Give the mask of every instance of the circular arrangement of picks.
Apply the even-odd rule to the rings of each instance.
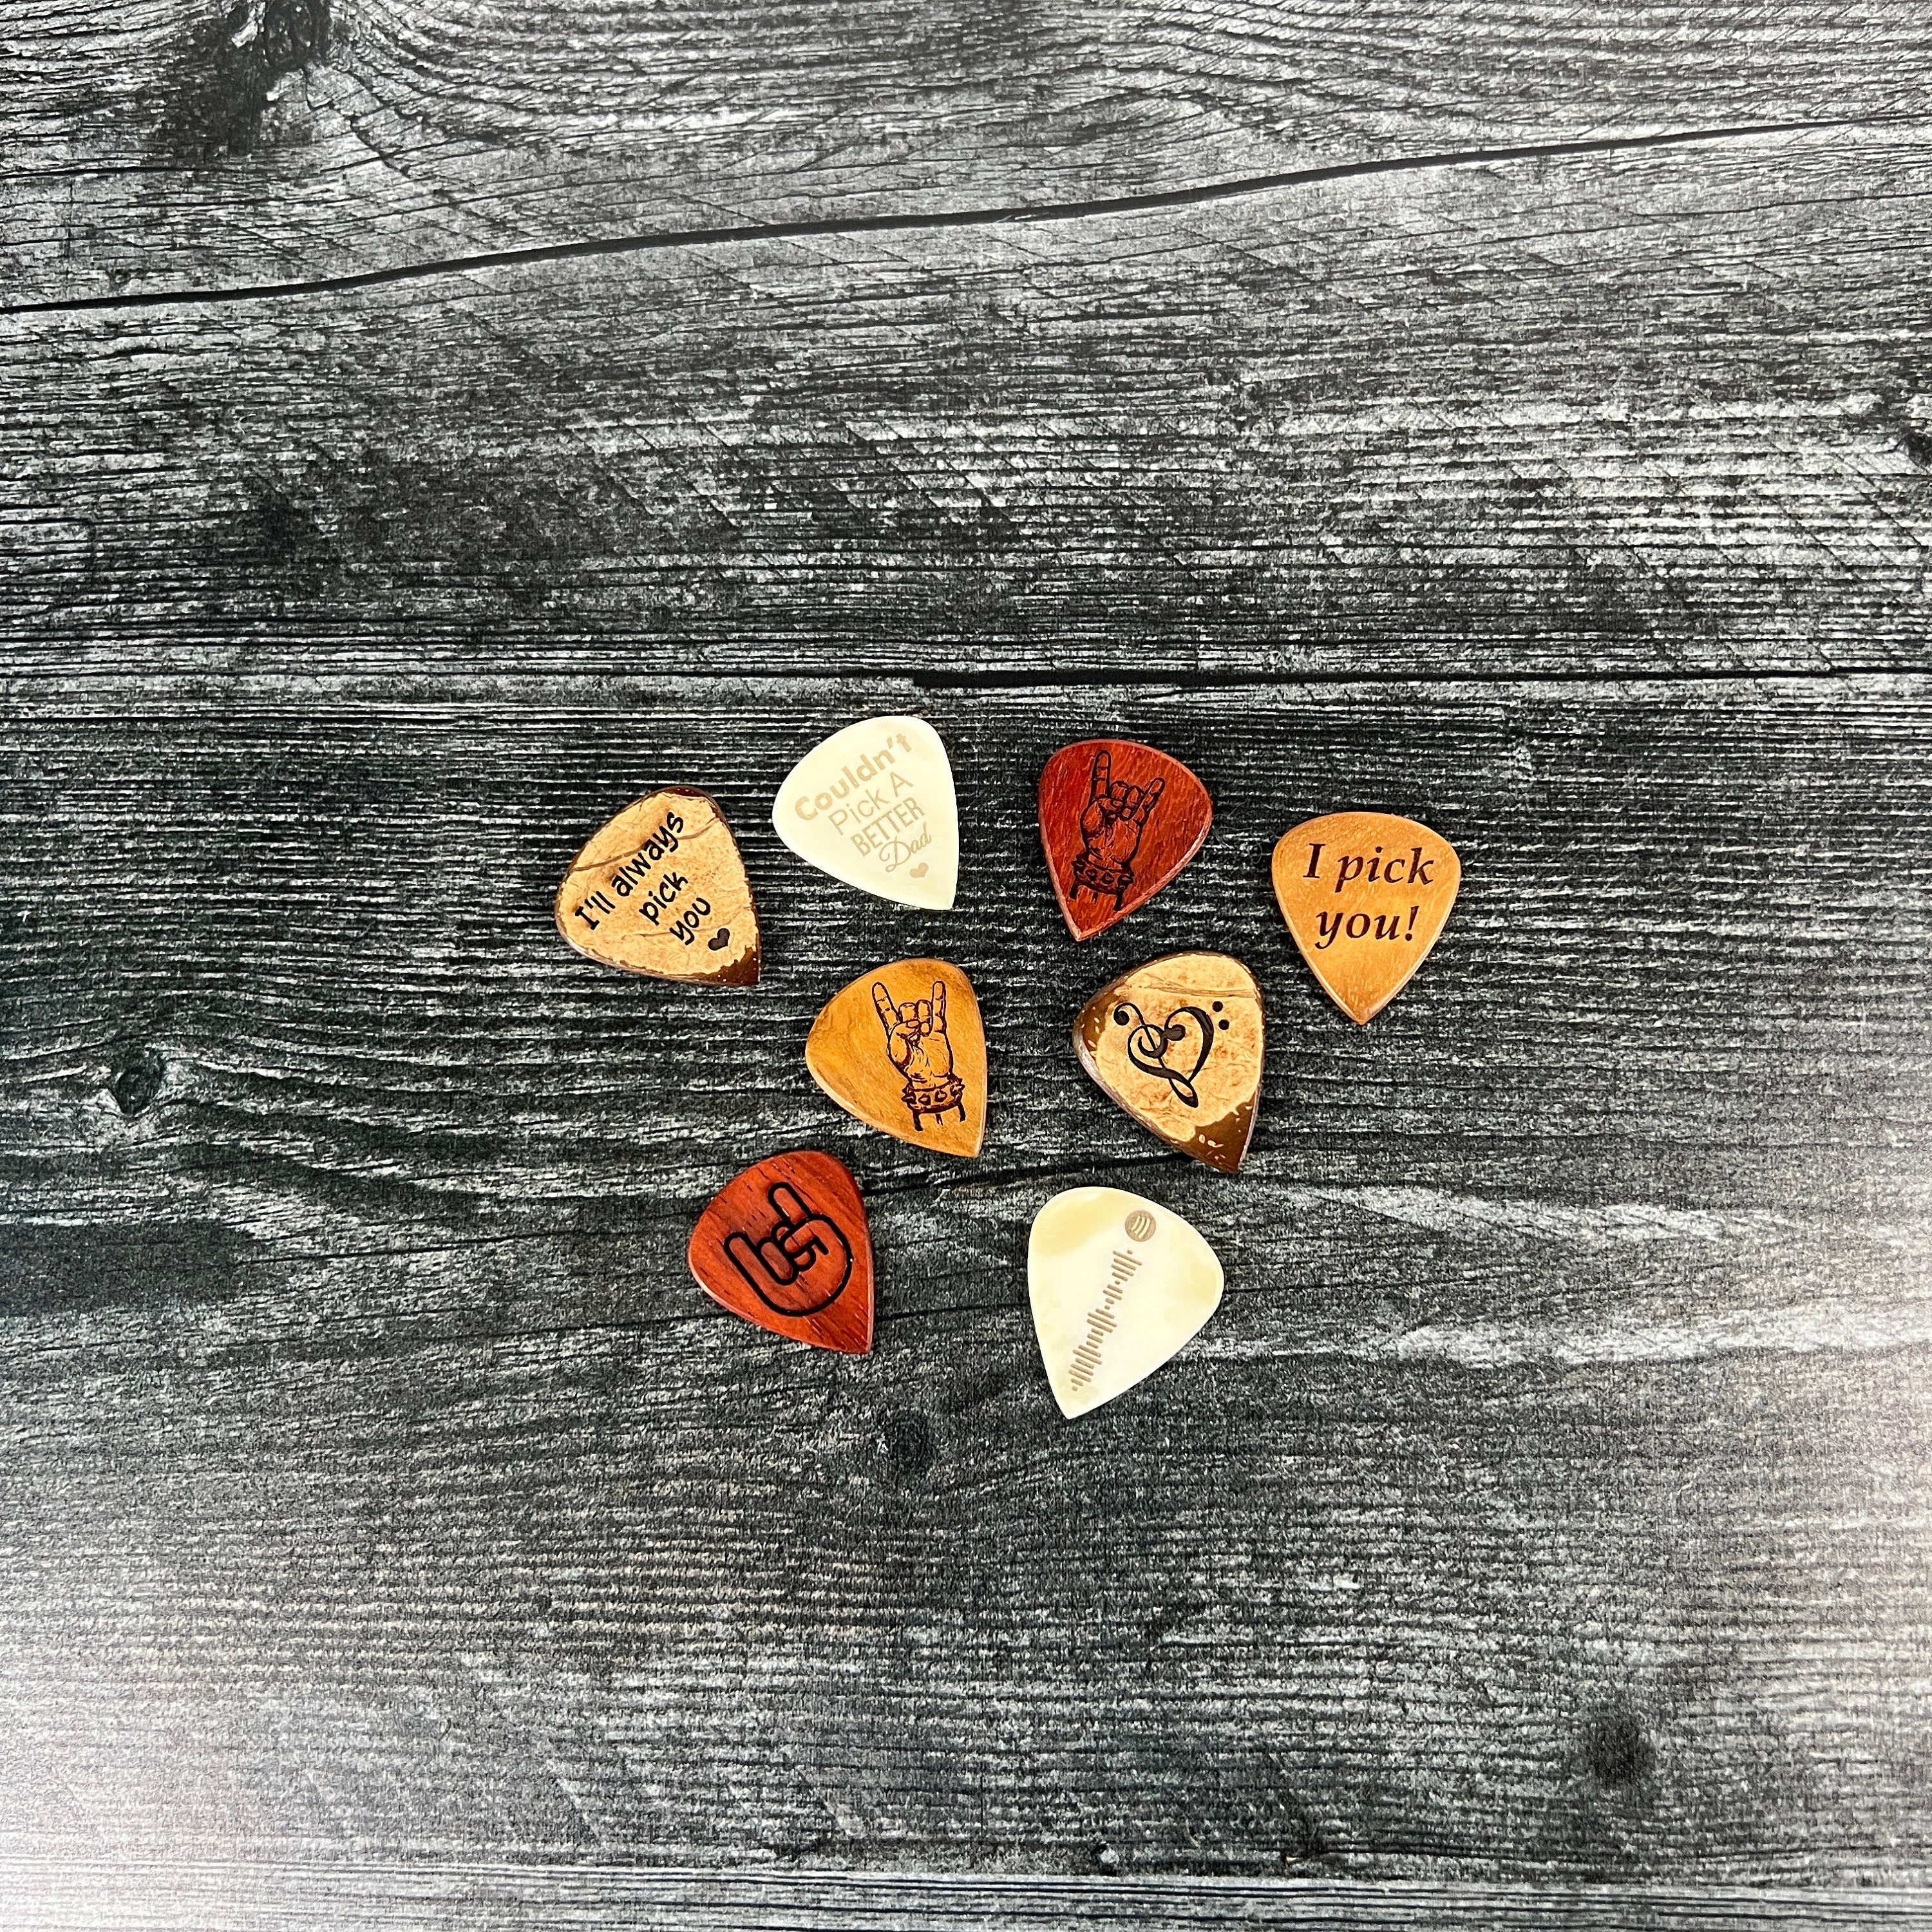
[[[1110,1401],[1172,1358],[1214,1314],[1222,1290],[1222,1264],[1199,1232],[1166,1206],[1118,1189],[1084,1186],[1055,1196],[1034,1219],[1028,1259],[1031,1310],[1050,1388],[1070,1418]],[[1073,1022],[1073,1051],[1095,1084],[1156,1137],[1221,1173],[1239,1172],[1258,1114],[1265,1034],[1261,987],[1243,962],[1222,953],[1188,951],[1153,959],[1098,989]],[[674,786],[631,803],[592,835],[566,872],[555,905],[558,929],[578,951],[618,970],[683,982],[749,987],[759,979],[761,945],[752,893],[735,840],[714,800]],[[869,1353],[874,1328],[874,1262],[863,1198],[850,1170],[822,1150],[776,1154],[735,1176],[700,1215],[687,1250],[692,1275],[709,1295],[745,1320],[791,1340],[843,1353]],[[1460,860],[1445,839],[1410,818],[1347,811],[1314,819],[1284,832],[1274,850],[1271,876],[1282,916],[1318,982],[1343,1011],[1366,1025],[1414,976],[1445,926],[1460,884]],[[804,1054],[812,1078],[839,1106],[878,1131],[962,1159],[980,1153],[988,1096],[987,1041],[976,994],[964,972],[943,958],[915,957],[874,966],[829,999],[812,1026]],[[791,851],[846,885],[920,909],[950,910],[957,890],[959,826],[951,766],[942,740],[924,719],[891,716],[854,722],[806,752],[778,788],[772,825]],[[1104,738],[1066,746],[1048,761],[1039,785],[1040,838],[1053,890],[1073,940],[1085,940],[1126,920],[1173,880],[1204,845],[1214,815],[1206,786],[1179,760],[1137,742]]]

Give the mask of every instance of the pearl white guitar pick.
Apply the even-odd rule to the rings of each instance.
[[[782,841],[798,856],[842,882],[884,898],[926,909],[949,910],[955,902],[958,856],[958,815],[950,764],[943,742],[925,720],[908,716],[884,716],[849,725],[821,743],[795,764],[781,787],[772,812],[774,826]]]
[[[1221,1264],[1206,1241],[1186,1220],[1154,1202],[1118,1189],[1089,1186],[1067,1190],[1047,1202],[1033,1222],[1028,1257],[1030,1295],[1036,1335],[1054,1396],[1064,1416],[1077,1418],[1116,1397],[1168,1361],[1203,1327],[1220,1304],[1224,1282]]]

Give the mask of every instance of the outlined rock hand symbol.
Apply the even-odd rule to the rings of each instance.
[[[1072,869],[1075,885],[1103,897],[1112,896],[1118,908],[1132,881],[1132,865],[1148,819],[1164,790],[1165,778],[1158,778],[1146,788],[1112,779],[1110,754],[1104,748],[1096,754],[1091,776],[1089,801],[1079,820],[1084,846]]]
[[[778,1182],[766,1192],[776,1224],[754,1244],[743,1231],[734,1231],[725,1239],[724,1251],[744,1280],[768,1308],[782,1316],[799,1318],[818,1314],[838,1299],[851,1276],[853,1257],[850,1245],[836,1224],[809,1206],[790,1184]]]
[[[922,1129],[924,1114],[939,1115],[957,1108],[962,1122],[965,1118],[963,1081],[956,1075],[947,1028],[946,987],[942,981],[934,980],[929,999],[895,1003],[885,985],[875,980],[871,988],[873,1001],[884,1030],[887,1053],[896,1068],[904,1076],[904,1101],[913,1116],[916,1129]]]

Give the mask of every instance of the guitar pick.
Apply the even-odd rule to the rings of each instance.
[[[1224,1278],[1220,1263],[1208,1243],[1186,1220],[1152,1202],[1116,1188],[1088,1186],[1063,1192],[1046,1204],[1033,1222],[1028,1257],[1030,1296],[1036,1332],[1053,1394],[1064,1415],[1076,1418],[1112,1400],[1166,1362],[1202,1328],[1220,1304]]]
[[[807,1067],[820,1088],[838,1105],[865,1123],[908,1142],[964,1157],[977,1156],[983,1138],[988,1090],[986,1046],[980,1010],[970,983],[959,968],[934,958],[902,960],[860,976],[829,1001],[815,1020],[805,1048]]]
[[[598,830],[575,858],[560,889],[554,910],[558,929],[573,947],[595,960],[628,972],[677,981],[750,986],[760,976],[759,933],[750,886],[734,841],[716,802],[698,790],[668,788],[632,803]]]
[[[840,730],[807,754],[787,775],[773,806],[772,821],[779,837],[799,856],[842,882],[890,900],[928,909],[950,909],[956,895],[958,850],[958,818],[951,768],[944,744],[931,726],[917,717],[887,716],[863,721]]]
[[[707,1204],[690,1236],[687,1261],[697,1282],[716,1301],[748,1321],[784,1337],[837,1352],[863,1354],[872,1349],[874,1292],[873,1258],[866,1214],[856,1181],[843,1163],[820,1151],[806,1150],[772,1156],[740,1173]]]
[[[1258,986],[1243,964],[1222,954],[1189,952],[1157,959],[1112,981],[1090,1000],[1074,1024],[1074,1043],[1082,1066],[1109,1096],[1162,1141],[1222,1172],[1236,1172],[1245,1154],[1256,1120],[1265,1031]]]
[[[1281,910],[1300,950],[1324,989],[1355,1022],[1365,1024],[1393,999],[1417,970],[1444,928],[1459,890],[1461,866],[1453,847],[1426,826],[1405,818],[1370,812],[1343,812],[1309,820],[1286,833],[1274,849],[1271,875]]]
[[[1198,853],[1212,824],[1212,804],[1204,784],[1185,765],[1151,747],[1121,740],[1094,740],[1069,746],[1054,754],[1042,772],[1039,789],[1039,819],[1042,844],[1054,890],[1070,931],[1076,942],[1095,936],[1126,917],[1168,884]]]

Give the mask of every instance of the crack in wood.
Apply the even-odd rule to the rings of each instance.
[[[534,245],[403,263],[346,274],[266,283],[60,298],[0,305],[0,318],[283,300],[487,271],[653,251],[720,247],[760,241],[841,238],[995,226],[1078,221],[1176,209],[1354,178],[1734,142],[1792,135],[1922,124],[1920,116],[1899,116],[1760,122],[1565,141],[1478,148],[1328,164],[1165,190],[1084,200],[670,230]]]

